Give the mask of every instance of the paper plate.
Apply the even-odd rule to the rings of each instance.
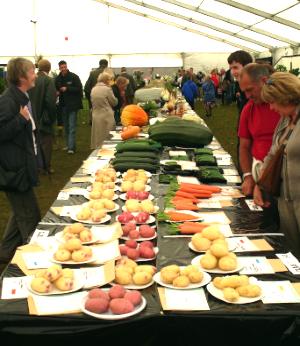
[[[206,250],[204,251],[205,250],[201,251],[196,249],[193,244],[191,240],[188,244],[189,248],[195,252],[202,253],[206,252]],[[235,244],[231,242],[229,242],[227,241],[228,246],[228,250],[231,251],[233,251],[235,248]]]
[[[146,238],[141,237],[136,239],[133,239],[138,242],[142,241],[146,241],[155,239],[157,236],[157,232],[155,232],[155,233],[152,237]],[[119,238],[122,238],[120,239],[126,240],[130,240],[131,238],[124,236],[123,236]]]
[[[122,286],[126,289],[136,290],[140,290],[144,289],[153,285],[154,282],[153,278],[148,284],[142,285],[129,284],[127,285],[120,285]],[[108,283],[113,286],[115,285],[119,285],[119,284],[112,282]]]
[[[97,258],[93,253],[92,257],[85,261],[80,262],[76,262],[72,260],[64,261],[60,261],[56,260],[53,256],[51,258],[50,256],[50,261],[54,263],[65,265],[79,265],[91,263],[96,261],[97,259]]]
[[[78,210],[74,210],[76,211],[71,211],[70,216],[72,220],[82,223],[89,224],[93,224],[95,225],[104,223],[112,219],[110,215],[107,215],[100,220],[102,221],[96,222],[92,221],[92,219],[83,220],[79,220],[76,216],[76,215],[78,212]]]
[[[159,251],[158,247],[154,247],[153,249],[155,253],[155,256],[151,258],[147,258],[139,257],[133,261],[137,262],[144,262],[151,261],[155,259],[156,259],[157,255],[157,254]],[[122,257],[127,258],[129,258],[125,255],[122,255]],[[120,245],[121,247],[126,245],[124,244]]]
[[[149,215],[149,217],[147,221],[139,223],[137,221],[136,224],[149,224],[155,222],[156,219],[155,218],[153,215]],[[138,213],[132,213],[132,215],[136,216]],[[123,223],[119,221],[120,223],[125,224]],[[117,217],[116,220],[118,221]]]
[[[145,190],[143,191],[149,192],[151,190],[151,186],[149,185],[145,185]],[[121,190],[121,186],[117,186],[116,189],[117,190],[121,192],[125,192]]]
[[[144,170],[145,174],[148,178],[152,176],[153,175],[149,172]],[[128,172],[123,172],[121,176],[124,177],[127,173]]]
[[[205,255],[200,255],[196,257],[191,261],[191,264],[199,266],[202,270],[208,272],[208,273],[225,274],[234,273],[240,271],[244,266],[239,260],[237,256],[237,267],[233,270],[229,271],[225,271],[218,268],[210,269],[206,269],[201,266],[200,261],[200,259]]]
[[[126,193],[123,193],[119,195],[119,198],[125,201],[127,200],[126,195]],[[145,200],[150,199],[148,200],[153,200],[154,198],[154,196],[150,194],[149,194],[148,198]]]
[[[57,232],[54,236],[56,240],[62,243],[65,243],[66,241],[63,237],[63,231],[59,231],[61,232]],[[92,237],[91,241],[85,242],[81,242],[82,245],[85,245],[92,244],[98,241],[98,238],[94,235],[92,229],[91,231]]]
[[[191,283],[186,287],[176,287],[171,284],[167,284],[162,281],[160,277],[160,272],[157,272],[153,277],[154,281],[160,285],[168,288],[180,290],[184,290],[197,288],[202,287],[206,285],[211,281],[211,277],[208,273],[203,271],[203,278],[201,282],[199,283]],[[182,268],[184,267],[179,267]]]
[[[242,297],[238,297],[240,298],[236,301],[232,302],[225,299],[222,290],[215,287],[213,283],[212,282],[207,285],[207,289],[210,294],[216,298],[230,304],[247,304],[252,303],[258,301],[262,299],[262,295],[260,295],[257,297],[252,298]]]
[[[27,282],[27,289],[32,293],[36,295],[44,295],[42,296],[56,295],[65,294],[77,291],[81,289],[84,285],[85,284],[85,280],[83,275],[82,272],[78,271],[79,270],[74,270],[74,284],[72,290],[62,291],[58,289],[53,285],[52,287],[53,287],[51,291],[47,293],[41,293],[36,291],[31,288],[31,281],[29,282]]]
[[[159,211],[159,207],[158,206],[154,206],[154,211],[151,213],[149,214],[155,214]],[[125,205],[123,206],[122,207],[123,212],[124,211],[128,211]]]
[[[91,312],[85,309],[85,303],[87,299],[87,297],[85,297],[82,302],[81,309],[81,311],[85,313],[86,314],[99,319],[110,320],[118,320],[127,318],[135,315],[139,313],[146,308],[146,300],[143,296],[142,299],[142,303],[141,301],[140,305],[136,306],[132,312],[124,314],[116,315],[109,311],[105,313],[99,314]]]
[[[96,199],[91,199],[90,196],[90,191],[86,190],[87,191],[84,191],[83,195],[86,199],[91,200],[98,200]],[[115,200],[119,198],[120,197],[116,194],[115,193],[112,199],[113,200]],[[102,199],[101,197],[100,199]]]

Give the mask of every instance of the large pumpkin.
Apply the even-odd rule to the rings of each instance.
[[[146,112],[140,107],[136,105],[132,104],[124,107],[124,108],[121,115],[121,122],[123,126],[127,126],[131,125],[142,126],[146,125],[148,122],[148,116]]]

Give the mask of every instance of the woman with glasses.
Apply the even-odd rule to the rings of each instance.
[[[270,104],[270,108],[276,111],[281,115],[281,119],[274,133],[271,149],[265,159],[262,168],[262,172],[282,144],[286,144],[285,146],[281,170],[281,176],[280,193],[278,199],[278,207],[280,219],[280,231],[285,234],[289,246],[292,250],[293,254],[300,257],[300,154],[300,123],[298,119],[300,115],[300,80],[293,74],[282,72],[275,72],[266,82],[261,91],[261,96],[264,101]],[[256,204],[264,207],[268,207],[269,203],[258,186],[256,185],[254,192],[254,200]]]

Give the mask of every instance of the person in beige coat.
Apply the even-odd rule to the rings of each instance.
[[[91,149],[95,149],[103,144],[104,140],[109,139],[109,132],[115,129],[115,123],[113,107],[117,105],[118,101],[114,95],[111,86],[110,88],[110,83],[112,79],[112,75],[106,72],[102,72],[98,77],[97,82],[91,93],[92,113],[92,121],[91,144]]]

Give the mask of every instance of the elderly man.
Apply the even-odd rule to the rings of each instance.
[[[7,79],[9,84],[8,88],[0,98],[0,190],[5,191],[6,195],[11,207],[12,213],[4,233],[2,242],[0,246],[0,262],[4,263],[9,261],[12,258],[17,247],[27,242],[29,237],[35,229],[40,219],[40,211],[33,188],[37,183],[38,179],[37,156],[36,127],[32,112],[31,104],[27,93],[35,84],[35,68],[32,62],[23,58],[16,58],[10,60],[7,66]]]
[[[243,176],[242,191],[246,196],[252,195],[256,180],[258,179],[258,175],[261,165],[271,146],[273,134],[280,117],[278,113],[270,109],[270,105],[262,101],[261,96],[262,87],[273,71],[271,65],[252,63],[244,67],[241,73],[240,80],[241,89],[249,100],[247,104],[245,105],[241,114],[238,133],[240,141],[239,154],[240,164]]]

